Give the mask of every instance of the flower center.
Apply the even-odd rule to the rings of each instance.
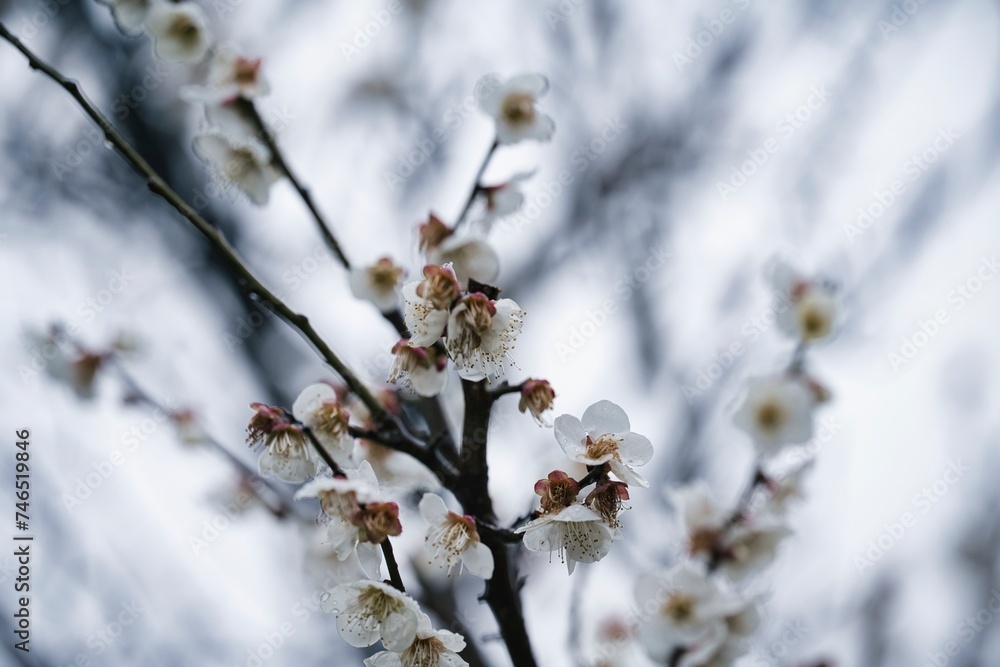
[[[240,57],[236,61],[234,69],[233,78],[236,83],[243,85],[250,85],[256,82],[258,73],[260,66],[260,59],[251,59]]]
[[[432,561],[441,559],[445,561],[449,573],[468,545],[479,541],[478,531],[469,519],[450,511],[443,521],[432,528],[427,537],[427,542],[434,550],[432,554]]]
[[[224,169],[224,175],[230,180],[239,180],[246,177],[256,166],[256,161],[253,153],[249,148],[243,147],[230,149],[229,158]]]
[[[690,554],[695,555],[703,553],[712,553],[716,548],[718,540],[718,530],[707,528],[703,528],[694,531],[689,535],[688,548]]]
[[[669,597],[662,610],[663,615],[675,622],[679,624],[692,620],[696,607],[696,600],[689,595],[678,592],[674,592]]]
[[[504,119],[509,123],[516,126],[527,125],[533,122],[535,118],[534,99],[529,93],[510,93],[503,100],[501,113]]]
[[[354,512],[352,519],[352,523],[362,529],[361,541],[380,544],[389,536],[397,536],[403,531],[399,518],[398,504],[391,502],[387,503],[370,503]]]
[[[604,434],[594,441],[589,435],[586,442],[588,458],[596,460],[608,457],[609,456],[619,462],[621,461],[619,450],[619,440],[614,438],[609,434]]]
[[[188,46],[192,46],[196,44],[200,36],[201,31],[198,25],[189,17],[183,14],[179,14],[173,20],[168,31],[169,35],[174,39]]]
[[[451,274],[447,271],[437,271],[426,277],[417,288],[417,294],[431,303],[434,309],[446,311],[458,297],[460,289]]]
[[[763,431],[769,433],[774,433],[783,425],[786,420],[785,410],[782,405],[773,401],[769,401],[759,406],[756,415],[757,426]]]
[[[828,334],[830,329],[830,322],[828,317],[818,308],[810,304],[801,310],[798,317],[800,329],[808,339],[816,339],[821,338]]]
[[[384,621],[392,614],[399,611],[404,607],[404,603],[400,600],[387,594],[378,588],[372,586],[364,590],[359,596],[358,603],[367,613],[373,617],[380,623]]]
[[[465,308],[459,313],[457,318],[459,331],[457,339],[459,349],[466,352],[470,352],[481,347],[483,340],[490,331],[492,326],[493,315],[490,302],[486,297],[478,298],[474,295],[464,300]]]
[[[437,667],[440,663],[440,656],[447,650],[441,641],[435,637],[423,638],[416,638],[412,644],[400,655],[400,661],[404,667]]]
[[[367,273],[370,284],[378,291],[389,291],[396,287],[401,271],[390,261],[379,260],[376,264],[368,268]]]

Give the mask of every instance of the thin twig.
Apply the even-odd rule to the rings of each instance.
[[[499,145],[499,140],[495,139],[489,149],[477,173],[471,190],[461,212],[456,220],[453,229],[457,230],[462,225],[468,214],[476,197],[483,189],[481,180],[492,157]]]
[[[0,22],[0,35],[26,57],[31,68],[41,72],[68,92],[83,110],[102,130],[106,139],[115,146],[128,163],[146,179],[148,189],[165,200],[196,228],[224,258],[243,286],[252,296],[264,303],[272,305],[277,313],[306,339],[345,382],[349,389],[365,403],[376,422],[386,420],[388,415],[383,406],[319,335],[305,316],[294,311],[262,283],[220,232],[177,194],[97,108],[90,101],[76,82],[67,78],[36,55]]]
[[[258,129],[260,136],[270,150],[274,164],[283,172],[295,189],[309,210],[326,244],[336,256],[345,269],[350,269],[351,265],[333,233],[330,225],[321,213],[312,197],[310,190],[296,177],[279,147],[273,134],[267,127],[253,101],[242,98],[237,99],[236,103],[242,106],[252,118]]]

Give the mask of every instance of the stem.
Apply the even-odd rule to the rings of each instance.
[[[387,413],[381,404],[323,340],[309,322],[308,318],[294,311],[261,282],[220,232],[177,194],[94,105],[90,101],[76,82],[67,78],[38,57],[0,23],[0,35],[26,57],[31,68],[41,72],[68,92],[77,102],[86,115],[99,126],[107,140],[115,146],[123,157],[147,182],[148,189],[165,200],[197,229],[223,257],[247,291],[263,303],[272,305],[277,313],[306,339],[343,380],[348,387],[368,408],[377,422],[387,419]]]
[[[460,461],[462,475],[453,482],[452,490],[466,511],[476,517],[478,526],[482,521],[495,526],[496,519],[488,487],[487,441],[491,409],[495,398],[489,390],[485,380],[475,382],[463,379],[462,383],[465,399],[465,410]],[[510,541],[501,531],[484,530],[480,533],[482,541],[492,552],[495,564],[493,578],[487,582],[483,599],[494,614],[513,663],[519,667],[536,667],[521,607],[516,566],[511,560]]]
[[[386,562],[390,577],[390,583],[398,590],[405,593],[405,587],[401,578],[398,566],[390,540],[387,536],[380,544],[383,556]],[[335,474],[345,474],[341,468],[321,444],[313,431],[308,427],[302,425],[301,427],[315,449]]]
[[[455,223],[453,229],[457,230],[461,226],[468,214],[476,197],[483,189],[481,181],[487,167],[492,157],[499,145],[499,139],[494,139],[476,175],[472,189],[468,196],[464,206]]]
[[[254,103],[241,97],[237,99],[236,103],[242,106],[251,116],[259,131],[260,136],[271,152],[274,164],[285,174],[311,213],[326,244],[337,257],[346,270],[352,267],[349,261],[335,237],[329,224],[320,212],[311,195],[310,191],[293,173],[279,147],[274,136],[267,127],[259,113]]]

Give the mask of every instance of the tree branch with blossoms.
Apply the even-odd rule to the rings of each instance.
[[[47,64],[0,24],[0,35],[26,57],[30,65],[63,88],[146,183],[207,239],[252,298],[269,304],[339,376],[344,386],[320,383],[305,387],[290,408],[253,402],[247,441],[260,449],[259,475],[297,486],[296,499],[317,502],[332,550],[347,581],[326,592],[320,607],[333,615],[340,635],[351,647],[368,648],[380,642],[383,650],[364,660],[368,667],[458,667],[482,660],[459,633],[437,628],[406,589],[391,539],[404,531],[398,499],[416,491],[428,562],[450,575],[456,570],[484,579],[483,601],[489,606],[514,665],[534,667],[537,663],[520,598],[519,559],[525,549],[558,558],[572,575],[578,565],[602,561],[621,537],[621,516],[636,489],[650,486],[637,469],[649,463],[655,450],[651,441],[633,430],[625,409],[608,400],[597,400],[579,416],[560,414],[552,424],[553,437],[569,461],[588,468],[580,480],[559,469],[536,481],[523,480],[538,498],[537,510],[507,528],[497,515],[490,489],[490,423],[496,401],[519,394],[518,409],[545,428],[557,393],[545,379],[529,378],[515,385],[504,379],[527,313],[498,287],[499,258],[486,239],[493,221],[516,211],[525,201],[517,186],[531,174],[519,174],[496,186],[482,181],[494,155],[509,144],[552,139],[556,123],[537,108],[549,82],[538,73],[504,79],[488,74],[478,85],[481,109],[494,121],[495,138],[474,178],[472,188],[452,226],[431,212],[417,232],[424,260],[419,279],[403,282],[404,269],[385,256],[366,268],[352,265],[310,192],[290,168],[254,100],[269,91],[260,63],[228,47],[213,48],[204,12],[191,2],[107,0],[117,23],[128,34],[148,32],[158,58],[191,64],[210,58],[206,83],[185,90],[185,98],[203,107],[211,129],[193,138],[193,151],[217,176],[259,206],[268,203],[270,186],[287,177],[310,212],[326,244],[348,272],[347,281],[354,295],[375,305],[401,337],[392,347],[393,362],[387,379],[399,388],[389,391],[363,383],[301,314],[276,297],[216,227],[178,195],[87,97],[78,84]],[[686,667],[731,665],[743,652],[755,624],[756,601],[743,598],[731,580],[764,565],[786,533],[778,506],[794,494],[792,475],[779,482],[765,472],[763,460],[811,433],[811,409],[828,396],[805,372],[805,346],[829,335],[837,305],[828,289],[797,276],[784,276],[794,319],[783,324],[802,341],[783,376],[752,380],[736,422],[754,438],[760,459],[747,488],[731,514],[719,510],[704,485],[674,493],[688,533],[686,560],[662,577],[640,581],[638,591],[663,595],[637,634],[648,655],[659,663]],[[460,438],[453,438],[439,396],[458,378],[463,400]],[[761,488],[768,492],[766,512],[752,506]],[[398,408],[403,398],[418,406],[419,419]]]

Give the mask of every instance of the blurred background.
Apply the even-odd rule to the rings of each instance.
[[[765,266],[777,256],[840,285],[847,313],[839,336],[810,355],[810,369],[834,392],[806,453],[817,456],[806,499],[792,514],[793,536],[757,587],[770,593],[766,620],[744,665],[989,666],[1000,664],[1000,624],[988,607],[1000,604],[1000,492],[998,488],[1000,279],[997,275],[1000,196],[1000,3],[983,0],[809,0],[460,2],[447,0],[324,2],[201,0],[215,38],[261,57],[273,91],[261,104],[284,150],[356,264],[388,254],[419,275],[414,228],[432,210],[449,222],[460,210],[492,138],[492,122],[472,106],[475,82],[485,73],[545,72],[552,86],[540,106],[558,125],[553,142],[501,149],[485,175],[490,183],[533,168],[525,211],[498,224],[491,236],[503,262],[498,284],[528,312],[510,378],[545,377],[557,390],[556,412],[577,414],[604,397],[621,405],[656,448],[649,491],[634,492],[621,541],[607,559],[574,574],[534,553],[523,558],[525,612],[541,665],[593,665],[609,623],[628,616],[635,577],[674,562],[680,533],[665,491],[702,477],[727,504],[737,497],[752,463],[752,447],[730,418],[745,378],[784,367],[793,345],[774,328]],[[30,70],[10,45],[0,43],[0,279],[5,287],[0,334],[3,506],[13,507],[14,430],[31,429],[33,556],[31,654],[11,649],[14,559],[0,555],[5,665],[360,665],[366,653],[348,648],[316,603],[330,572],[311,506],[280,512],[294,488],[264,488],[211,445],[185,444],[172,420],[137,398],[120,371],[169,410],[191,410],[203,431],[253,470],[256,457],[243,445],[251,401],[289,405],[303,385],[333,377],[292,329],[252,304],[204,241],[107,148],[65,92]],[[395,334],[371,306],[356,301],[291,186],[282,180],[265,208],[205,195],[209,174],[189,149],[202,112],[178,99],[179,88],[199,80],[200,68],[155,62],[149,40],[120,35],[105,6],[91,0],[0,1],[0,20],[81,85],[175,189],[218,224],[253,266],[372,384],[383,382]],[[566,462],[551,433],[518,413],[512,397],[495,412],[491,452],[492,488],[501,516],[510,521],[533,506],[533,482]],[[444,625],[461,623],[490,664],[510,664],[474,577],[442,582],[420,569],[422,526],[410,504],[404,508],[403,578],[430,596]],[[105,348],[125,332],[135,347],[82,398],[58,380],[60,355],[38,338],[53,322],[74,325],[83,346]],[[445,396],[458,415],[461,389],[453,377]],[[644,665],[644,658],[628,653],[621,664]]]

